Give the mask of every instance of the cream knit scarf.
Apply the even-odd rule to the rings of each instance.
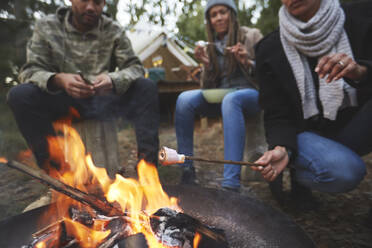
[[[287,58],[290,64],[296,80],[299,91],[301,95],[303,113],[305,119],[320,113],[316,103],[316,94],[311,71],[306,56],[320,58],[325,55],[336,53],[344,53],[353,58],[352,51],[346,33],[344,29],[345,15],[341,8],[338,0],[322,0],[320,8],[315,15],[306,23],[299,20],[290,15],[283,5],[279,12],[280,34],[281,41]],[[353,106],[357,106],[356,95],[356,90],[350,86],[342,79],[330,83],[326,83],[326,78],[319,78],[319,96],[323,109],[323,116],[328,119],[335,120],[339,109],[343,104],[345,92],[347,96],[349,105]]]

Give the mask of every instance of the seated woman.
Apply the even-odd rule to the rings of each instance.
[[[193,142],[194,120],[196,115],[207,116],[217,116],[222,114],[224,131],[224,159],[229,160],[242,160],[245,140],[245,116],[253,116],[259,112],[257,87],[252,79],[252,72],[254,68],[254,51],[253,47],[262,37],[261,33],[256,29],[245,27],[239,27],[237,16],[237,10],[233,0],[209,0],[205,9],[206,29],[208,36],[208,47],[196,46],[195,51],[195,57],[203,64],[202,89],[221,88],[231,88],[235,90],[225,95],[221,103],[209,103],[203,96],[202,90],[190,90],[179,95],[176,106],[175,123],[178,146],[178,152],[189,156],[193,155]],[[224,168],[224,178],[222,186],[235,191],[240,191],[240,166],[227,164]],[[195,177],[194,168],[191,161],[184,164],[183,183],[194,183]]]
[[[253,168],[260,171],[266,180],[273,181],[288,166],[294,169],[296,182],[309,189],[332,193],[349,191],[356,187],[366,174],[366,167],[360,156],[364,155],[372,151],[372,48],[372,19],[369,13],[372,7],[372,2],[368,1],[348,3],[341,7],[338,0],[282,0],[283,5],[279,12],[280,29],[270,34],[256,46],[257,62],[257,75],[260,87],[260,103],[264,111],[264,122],[269,150],[256,162],[263,165]]]

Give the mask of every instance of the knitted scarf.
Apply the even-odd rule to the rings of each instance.
[[[283,5],[279,12],[280,34],[280,38],[287,58],[289,62],[297,83],[297,86],[301,95],[303,113],[305,119],[320,113],[316,103],[317,96],[310,67],[306,56],[320,58],[325,55],[336,53],[344,53],[353,58],[353,54],[349,42],[347,35],[344,29],[345,15],[340,5],[338,0],[322,0],[320,8],[314,16],[307,22],[302,22],[291,15]],[[319,88],[318,95],[323,108],[323,115],[326,119],[335,120],[340,106],[345,107],[345,102],[349,105],[356,106],[356,90],[347,84],[342,78],[336,81],[329,83],[325,82],[327,77],[322,78],[324,79],[319,78]],[[346,92],[348,99],[343,99]]]

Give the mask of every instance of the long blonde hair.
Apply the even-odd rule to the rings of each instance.
[[[208,55],[210,60],[210,64],[206,71],[207,75],[206,76],[206,82],[204,82],[204,88],[213,88],[217,87],[216,81],[222,74],[222,70],[227,70],[228,75],[232,73],[236,70],[238,63],[233,54],[229,53],[224,53],[225,59],[224,68],[219,68],[217,57],[216,48],[214,45],[209,45],[207,49]],[[235,13],[232,9],[228,7],[229,9],[229,19],[228,38],[226,46],[232,46],[236,44],[239,40],[239,25],[237,17]],[[208,41],[213,44],[216,35],[213,29],[210,21],[209,14],[207,14],[207,20],[206,29]]]

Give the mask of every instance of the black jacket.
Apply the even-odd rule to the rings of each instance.
[[[256,47],[256,69],[257,77],[260,88],[260,104],[264,111],[264,122],[267,142],[270,150],[278,145],[284,146],[289,148],[296,153],[297,149],[296,135],[305,130],[305,122],[302,111],[301,98],[293,73],[282,46],[280,39],[279,29],[266,36]],[[368,69],[368,74],[367,79],[357,84],[353,82],[347,81],[357,89],[359,106],[372,96],[372,1],[359,1],[342,5],[346,16],[345,27],[356,61],[361,64],[366,65]]]

